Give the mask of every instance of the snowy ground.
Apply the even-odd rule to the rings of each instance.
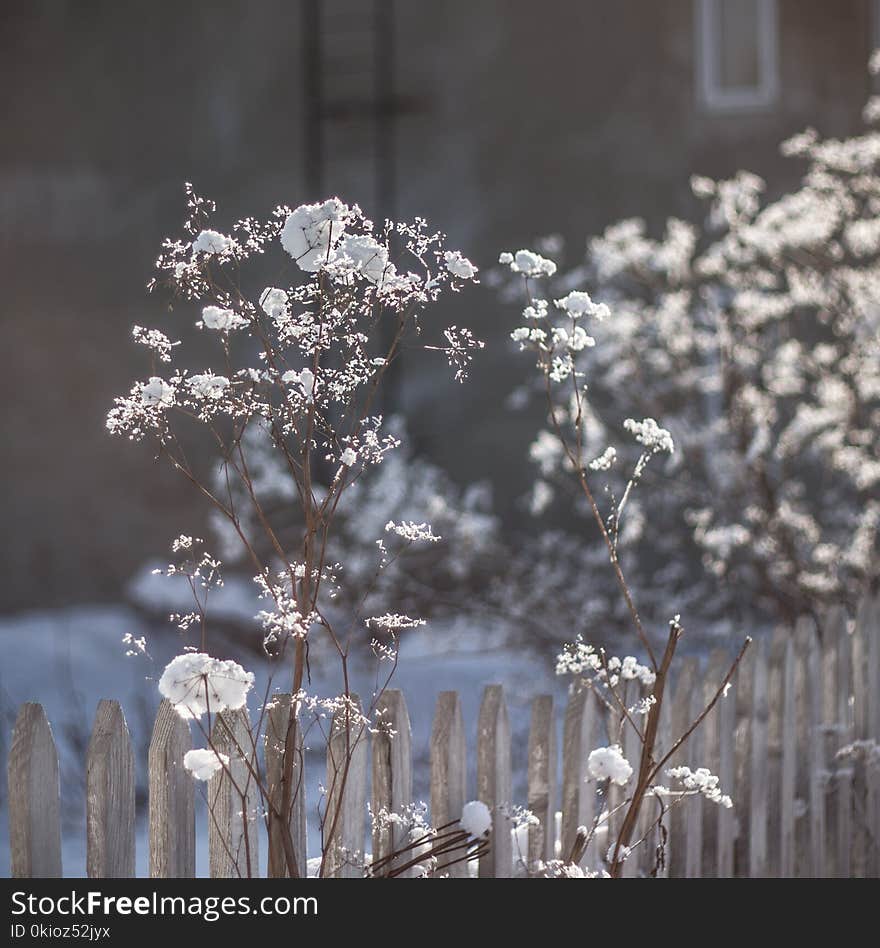
[[[0,619],[0,644],[4,658],[0,671],[0,758],[4,768],[17,707],[26,700],[42,702],[52,726],[60,754],[63,810],[63,859],[65,875],[82,875],[85,866],[84,757],[95,708],[100,698],[115,698],[122,702],[133,738],[138,772],[138,874],[146,874],[147,852],[144,835],[146,759],[152,721],[159,700],[155,682],[166,662],[181,649],[179,640],[170,628],[128,605],[83,607],[25,613]],[[565,684],[553,677],[551,655],[536,658],[503,645],[503,636],[462,623],[455,627],[430,626],[409,633],[401,648],[399,668],[392,685],[405,692],[412,724],[415,761],[415,799],[428,799],[428,744],[434,705],[439,691],[458,690],[462,700],[472,770],[478,705],[484,685],[499,682],[505,685],[512,724],[516,803],[525,803],[524,773],[530,701],[538,693],[554,693],[562,704]],[[222,647],[223,657],[235,657],[258,674],[256,695],[265,689],[267,670],[226,635]],[[323,756],[316,746],[307,759],[310,814],[318,797],[317,784],[323,773]],[[5,779],[0,794],[0,875],[9,875]],[[310,691],[324,696],[338,691],[330,667],[315,667]],[[122,638],[124,634],[146,635],[152,659],[126,656]],[[197,815],[199,835],[197,870],[202,875],[207,867],[206,815],[202,809]],[[354,688],[366,696],[373,690],[375,666],[354,668]],[[142,578],[132,592],[135,601],[156,603],[159,587]],[[243,619],[256,611],[230,590],[227,617]],[[310,826],[310,851],[315,849],[315,826]],[[473,796],[475,780],[471,772],[469,792]]]

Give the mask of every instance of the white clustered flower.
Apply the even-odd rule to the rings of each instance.
[[[267,287],[261,296],[260,304],[264,312],[272,319],[279,319],[283,317],[287,314],[289,302],[289,297],[287,292],[283,289],[271,287]]]
[[[726,808],[731,808],[733,804],[730,797],[721,793],[720,786],[720,779],[705,768],[698,768],[692,771],[688,766],[680,766],[666,770],[668,776],[681,782],[687,792],[700,794],[710,801]]]
[[[546,276],[551,278],[558,268],[554,262],[530,250],[520,250],[513,254],[508,252],[502,253],[499,257],[500,264],[509,266],[512,272],[520,273],[527,277],[537,278]]]
[[[149,329],[136,325],[132,328],[132,335],[136,342],[147,347],[153,351],[161,362],[171,362],[171,350],[180,343],[172,343],[168,337],[160,331],[155,329]]]
[[[193,749],[186,752],[183,762],[185,769],[189,771],[196,780],[207,781],[216,773],[223,768],[229,766],[229,757],[225,754],[209,749]]]
[[[232,660],[222,661],[203,653],[186,653],[176,657],[166,666],[158,685],[160,694],[172,704],[182,719],[199,719],[205,712],[217,713],[227,710],[237,710],[245,705],[248,693],[254,684],[254,675]]]
[[[442,538],[434,534],[431,525],[425,522],[418,524],[411,521],[405,521],[398,524],[393,521],[388,521],[385,526],[385,532],[393,532],[404,539],[411,542],[416,541],[437,542]]]
[[[418,618],[413,618],[405,615],[388,613],[381,616],[376,616],[365,619],[365,625],[369,628],[377,628],[386,631],[397,631],[414,628],[426,625],[426,620]]]
[[[458,251],[446,251],[444,254],[444,262],[447,268],[452,275],[465,280],[473,279],[479,270],[465,257]]]
[[[207,229],[201,231],[191,245],[193,253],[202,253],[208,256],[216,254],[222,254],[233,246],[233,242],[231,238],[213,230]]]
[[[203,308],[202,315],[202,322],[205,328],[221,331],[230,331],[247,325],[247,320],[237,314],[233,310],[212,305]]]
[[[479,838],[490,832],[492,825],[491,813],[486,804],[480,801],[470,801],[463,806],[460,822],[461,826],[471,837]]]
[[[280,233],[280,241],[282,246],[305,272],[315,272],[332,259],[334,248],[341,237],[350,214],[350,209],[337,198],[332,198],[320,204],[302,205],[289,215]]]
[[[221,398],[225,390],[230,384],[229,379],[224,376],[214,375],[210,373],[206,373],[192,376],[189,380],[190,386],[194,394],[202,398],[216,400]]]
[[[646,418],[637,423],[634,419],[629,418],[624,421],[624,428],[634,434],[637,441],[641,443],[653,453],[664,452],[672,454],[674,450],[673,440],[669,431],[659,426],[653,418]]]
[[[282,376],[282,381],[286,383],[298,386],[302,393],[309,402],[313,400],[316,387],[316,377],[310,368],[305,368],[299,372],[292,370],[285,372]]]
[[[607,305],[603,303],[595,303],[587,292],[574,290],[564,297],[555,301],[556,307],[564,311],[575,320],[585,316],[594,318],[600,322],[611,314]]]
[[[619,677],[624,680],[633,680],[637,679],[643,684],[647,686],[653,685],[656,679],[654,672],[647,666],[640,664],[634,656],[626,656],[619,664]],[[610,669],[613,663],[617,661],[616,659],[611,659],[608,664]]]
[[[356,463],[357,459],[357,453],[351,448],[346,448],[341,454],[340,459],[343,465],[350,467]]]
[[[589,468],[594,471],[606,471],[610,469],[616,460],[617,454],[615,447],[607,447],[601,455],[589,463]]]
[[[166,381],[159,377],[153,376],[147,382],[140,385],[142,404],[164,408],[171,407],[174,403],[174,389]]]
[[[633,769],[623,754],[618,744],[594,749],[589,755],[587,763],[589,775],[598,781],[607,779],[620,786],[625,786],[632,776]]]

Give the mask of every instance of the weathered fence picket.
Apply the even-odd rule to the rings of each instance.
[[[781,745],[779,874],[785,877],[793,877],[795,868],[795,822],[797,749],[796,722],[795,681],[796,675],[794,641],[789,637],[785,644],[782,668],[782,688]]]
[[[267,828],[268,844],[267,877],[286,877],[291,875],[288,855],[299,878],[306,876],[307,844],[305,802],[305,771],[302,729],[290,694],[276,694],[267,711],[264,747],[267,797]],[[287,830],[282,822],[286,819],[288,823]]]
[[[189,728],[167,700],[163,700],[158,710],[148,754],[149,801],[150,876],[156,878],[186,878],[195,876],[194,780],[184,767],[183,759],[186,752],[193,748]]]
[[[768,804],[770,788],[769,775],[769,731],[768,660],[764,643],[756,643],[755,648],[750,762],[751,772],[749,810],[750,843],[749,850],[749,878],[764,878],[768,871],[768,823],[769,809]]]
[[[702,797],[698,797],[691,801],[686,801],[683,805],[685,812],[685,839],[684,878],[696,878],[702,876],[704,823],[704,809]],[[704,761],[705,730],[699,726],[690,736],[687,746],[687,755],[691,762],[688,766],[695,767],[697,761]],[[705,706],[702,687],[694,686],[689,693],[688,718],[692,722],[697,720]]]
[[[492,845],[488,853],[479,859],[479,877],[484,878],[509,878],[512,870],[511,809],[512,803],[511,734],[502,685],[490,685],[485,688],[479,712],[477,739],[477,798],[488,806],[492,815]]]
[[[733,811],[694,794],[648,797],[631,842],[641,841],[624,864],[623,875],[710,876],[879,876],[880,867],[880,598],[865,598],[853,621],[840,609],[831,609],[818,625],[810,618],[753,645],[726,694],[663,766],[658,782],[679,789],[664,771],[673,766],[706,767],[718,775],[722,792],[734,796]],[[184,767],[185,753],[192,748],[190,725],[164,700],[158,708],[148,755],[149,872],[152,877],[189,877],[196,873],[194,795],[204,786],[210,874],[216,876],[299,875],[308,872],[303,732],[289,695],[276,695],[261,712],[263,743],[256,748],[246,709],[215,715],[208,745],[229,758],[228,766],[201,786]],[[639,732],[590,687],[572,688],[564,711],[560,763],[554,700],[545,694],[532,701],[524,798],[536,820],[518,840],[514,866],[511,734],[503,688],[491,684],[483,693],[476,733],[476,796],[490,807],[494,827],[476,873],[488,878],[522,873],[537,862],[576,856],[581,865],[600,870],[617,834],[629,789],[597,782],[587,771],[590,750],[619,742],[634,769],[642,756]],[[326,783],[312,810],[321,814],[323,875],[356,877],[363,875],[369,774],[372,812],[404,817],[412,802],[414,746],[404,695],[389,689],[375,701],[376,724],[365,720],[357,695],[340,702],[328,735]],[[24,704],[15,722],[8,762],[10,865],[13,876],[58,876],[62,872],[59,761],[49,722],[40,704]],[[91,878],[132,876],[135,869],[135,760],[123,710],[116,701],[100,701],[85,758],[86,868]],[[430,739],[430,821],[435,827],[456,823],[467,799],[468,750],[459,694],[446,691],[438,697]],[[717,650],[703,666],[687,657],[667,688],[653,756],[659,762],[701,714],[725,675],[730,658]],[[399,819],[374,824],[371,859],[383,859],[407,843],[409,830]],[[623,703],[632,708],[651,691],[629,680]],[[459,861],[442,869],[451,876],[473,875],[474,865]],[[269,853],[261,867],[259,837],[266,832]],[[597,829],[587,846],[578,828]],[[632,714],[638,727],[645,715]]]
[[[591,689],[583,688],[573,691],[566,706],[563,728],[561,826],[561,858],[567,860],[571,857],[579,827],[592,828],[597,815],[595,783],[588,779],[587,760],[590,750],[599,744],[599,712],[597,700]],[[592,839],[581,861],[583,865],[596,866],[596,841]]]
[[[697,661],[693,658],[686,658],[682,663],[671,694],[667,700],[671,701],[672,732],[677,738],[684,735],[692,722],[691,705],[698,669]],[[669,829],[669,874],[674,877],[684,877],[686,873],[687,843],[687,812],[689,808],[675,802],[671,807],[667,821]],[[693,735],[689,740],[685,741],[668,762],[668,768],[686,765],[696,765],[691,755],[695,746]]]
[[[528,808],[538,822],[528,827],[528,865],[540,860],[547,861],[554,859],[555,841],[556,786],[557,763],[556,746],[556,727],[553,696],[543,695],[535,698],[532,704],[528,749],[527,794]]]
[[[325,874],[330,877],[355,877],[359,875],[358,863],[363,857],[366,827],[368,737],[366,725],[361,719],[362,712],[359,696],[352,694],[349,700],[333,717],[327,751],[326,804],[323,816],[323,848],[326,854]]]
[[[412,804],[412,765],[411,726],[404,696],[399,690],[387,689],[383,695],[378,708],[379,728],[372,741],[372,793],[371,806],[375,821],[372,836],[373,860],[385,859],[407,842],[407,827],[403,822],[382,818],[383,814],[403,816]],[[409,852],[404,858],[389,864],[388,869],[397,868],[398,862],[413,858]]]
[[[210,743],[215,752],[228,756],[228,764],[210,778],[207,789],[209,832],[209,853],[210,875],[215,878],[251,878],[259,875],[259,847],[258,814],[259,809],[258,766],[256,750],[251,734],[249,717],[246,708],[235,711],[225,711],[215,717]]]
[[[826,781],[825,742],[822,726],[821,660],[817,629],[813,622],[800,624],[798,648],[806,657],[807,726],[808,746],[807,756],[808,772],[809,827],[810,852],[809,873],[814,879],[823,876],[826,870],[825,786]]]
[[[458,819],[466,802],[466,744],[460,698],[457,692],[445,691],[438,696],[430,741],[430,803],[433,825],[442,827]],[[447,869],[451,877],[467,877],[469,866],[463,861],[456,861]]]
[[[135,875],[135,761],[127,724],[120,703],[103,699],[98,706],[86,757],[87,871],[90,878],[127,878]]]
[[[12,877],[58,877],[62,876],[59,774],[58,757],[50,725],[41,704],[27,703],[20,708],[14,727],[8,763],[8,803],[10,830],[10,867]]]

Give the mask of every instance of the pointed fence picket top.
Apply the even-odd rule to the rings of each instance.
[[[192,743],[188,724],[180,717],[166,698],[161,703],[156,717],[148,754],[149,796],[150,875],[154,878],[190,878],[195,876],[194,778],[184,768],[183,759],[186,752],[191,749]]]
[[[53,878],[62,876],[60,813],[60,791],[58,757],[52,731],[41,704],[27,703],[21,706],[14,727],[8,762],[8,808],[11,876],[15,878]]]
[[[135,875],[135,761],[128,727],[120,703],[103,699],[98,705],[86,758],[87,873],[90,878],[129,878]]]
[[[466,800],[466,743],[459,694],[453,691],[445,691],[438,696],[432,727],[430,742],[430,775],[431,819],[432,825],[438,828],[460,819]],[[457,861],[442,871],[455,879],[468,877],[468,864],[464,861]]]
[[[377,708],[378,732],[372,736],[372,792],[371,805],[374,821],[372,840],[372,856],[374,861],[386,858],[408,843],[408,827],[400,822],[381,819],[380,814],[404,816],[412,804],[412,738],[410,721],[404,696],[398,689],[386,689],[382,695]],[[409,851],[386,866],[386,870],[393,870],[414,857]]]
[[[251,733],[249,716],[246,707],[232,711],[224,711],[215,716],[210,742],[218,754],[228,756],[228,762],[210,778],[207,785],[209,857],[210,876],[214,878],[253,878],[259,875],[259,834],[258,819],[259,793],[256,750]]]
[[[556,729],[553,698],[547,694],[534,698],[532,705],[528,748],[527,795],[529,811],[537,818],[538,823],[528,827],[528,849],[527,858],[529,867],[539,860],[548,861],[555,858],[556,776],[557,772]]]
[[[322,832],[325,857],[325,875],[331,877],[358,877],[362,875],[360,865],[363,859],[366,822],[367,779],[368,761],[368,737],[366,725],[362,718],[361,705],[358,695],[351,693],[348,702],[335,713],[331,725],[331,733],[327,751],[326,798]]]
[[[509,723],[502,685],[490,685],[485,688],[479,714],[477,741],[477,797],[490,808],[492,816],[492,828],[489,852],[479,860],[479,877],[484,878],[510,877],[512,869],[512,850],[510,809],[512,801],[511,740]]]
[[[264,746],[268,807],[267,825],[268,849],[267,877],[287,877],[291,875],[288,852],[292,858],[297,876],[303,879],[307,873],[307,848],[303,735],[296,714],[291,714],[291,694],[276,694],[272,699],[267,713]],[[288,825],[286,831],[283,822],[286,818]]]
[[[565,712],[563,731],[563,754],[561,842],[560,858],[567,861],[571,856],[579,827],[584,826],[590,832],[597,816],[597,803],[595,783],[588,780],[587,762],[590,751],[598,746],[599,714],[597,699],[590,688],[581,687],[571,693]],[[592,840],[580,864],[595,867],[595,841]]]

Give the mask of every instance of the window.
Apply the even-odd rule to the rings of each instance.
[[[778,57],[777,12],[775,0],[696,0],[697,91],[701,105],[713,111],[728,111],[765,109],[773,105],[778,93]]]

